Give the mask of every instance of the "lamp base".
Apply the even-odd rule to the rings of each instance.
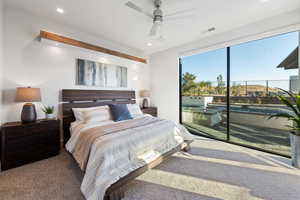
[[[142,108],[148,108],[149,107],[149,103],[147,98],[145,98],[143,99]]]
[[[21,119],[22,123],[31,123],[36,122],[37,117],[36,108],[35,110],[35,105],[31,103],[27,103],[23,105],[23,107],[21,115]]]

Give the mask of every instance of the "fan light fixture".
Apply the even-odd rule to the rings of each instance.
[[[159,39],[157,40],[163,41],[164,39],[162,31],[163,22],[165,21],[172,20],[183,19],[192,15],[190,14],[194,15],[195,14],[190,12],[196,10],[194,9],[184,10],[173,13],[166,15],[165,16],[163,12],[161,9],[162,1],[160,0],[155,0],[153,1],[155,10],[154,8],[153,14],[150,13],[146,11],[137,5],[129,1],[124,4],[128,7],[138,12],[143,14],[148,17],[149,17],[153,20],[153,24],[151,30],[150,28],[149,36],[152,38]]]

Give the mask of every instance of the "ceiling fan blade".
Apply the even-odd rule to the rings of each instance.
[[[155,36],[158,28],[157,24],[153,24],[153,25],[149,33],[149,36]]]
[[[161,22],[155,22],[152,27],[150,31],[149,36],[153,37],[154,36],[159,36],[160,38],[161,34],[161,30],[162,24]]]
[[[126,6],[130,8],[135,10],[136,11],[141,13],[151,18],[152,19],[153,19],[153,15],[145,11],[140,7],[133,3],[129,1],[126,3],[125,4]]]
[[[164,18],[173,17],[173,16],[182,15],[195,15],[195,9],[188,9],[180,11],[179,11],[165,15],[164,14]]]
[[[195,15],[190,14],[192,15],[179,16],[169,17],[164,19],[165,22],[178,20],[182,20],[189,19],[195,16]]]

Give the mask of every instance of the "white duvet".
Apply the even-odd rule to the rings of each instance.
[[[154,160],[159,156],[175,148],[185,140],[192,140],[192,136],[184,127],[169,120],[162,120],[155,123],[140,127],[133,128],[102,136],[101,138],[96,139],[92,146],[83,181],[81,186],[81,190],[87,200],[102,200],[105,194],[105,191],[114,183],[136,169]],[[104,122],[94,122],[89,124],[74,122],[71,127],[71,137],[66,145],[66,149],[71,153],[73,153],[81,133],[90,128],[119,122],[107,121]]]

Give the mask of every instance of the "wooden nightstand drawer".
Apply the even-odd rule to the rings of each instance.
[[[141,109],[144,114],[149,114],[155,117],[157,117],[157,108],[153,107],[148,107],[150,108],[143,108]]]
[[[2,166],[2,170],[5,170],[13,168],[27,164],[37,161],[47,158],[52,157],[50,156],[55,156],[59,154],[59,148],[42,148],[39,150],[38,150],[35,148],[31,148],[27,149],[22,150],[24,151],[19,151],[7,154],[7,159],[5,163],[5,166]]]
[[[35,145],[48,146],[55,145],[59,139],[59,135],[52,132],[45,132],[41,133],[35,134],[30,135],[17,137],[9,138],[7,139],[5,144],[7,148],[6,149],[7,151],[12,150],[14,151],[17,148],[22,148],[22,147],[26,148],[29,146],[37,146]]]
[[[15,160],[19,160],[23,161],[30,160],[31,162],[37,160],[34,158],[39,157],[44,158],[44,154],[47,153],[55,152],[58,153],[59,151],[59,146],[51,146],[45,147],[42,145],[35,145],[33,146],[28,147],[24,148],[21,148],[17,150],[13,151],[7,151],[5,156],[6,156],[7,161],[10,162]],[[16,159],[17,158],[19,159]]]
[[[5,133],[6,137],[8,140],[21,137],[25,137],[36,134],[40,134],[43,132],[53,132],[59,129],[59,124],[56,120],[52,120],[47,122],[46,121],[29,124],[13,123],[8,123],[8,125],[9,126],[5,127]]]
[[[60,141],[59,120],[42,120],[35,123],[23,124],[19,122],[7,123],[2,126],[1,133],[1,166],[2,170],[4,170],[19,166],[28,163],[40,160],[58,154],[60,150]]]

